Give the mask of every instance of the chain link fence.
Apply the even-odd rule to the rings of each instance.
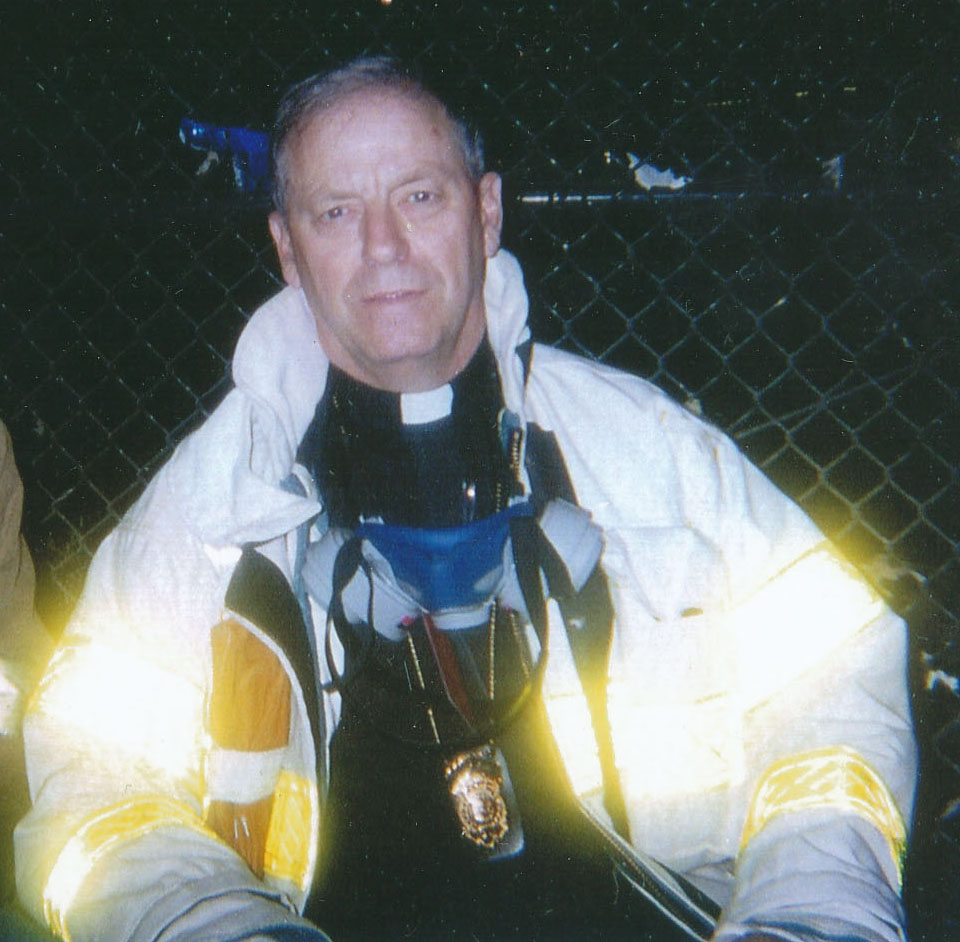
[[[960,6],[955,0],[644,2],[435,3],[424,0],[263,3],[55,3],[8,1],[0,12],[6,44],[0,112],[0,414],[11,428],[27,490],[26,532],[38,563],[42,614],[57,627],[79,591],[91,553],[179,439],[208,413],[227,389],[229,356],[246,316],[280,284],[264,222],[265,196],[239,192],[229,162],[189,149],[177,137],[182,117],[264,130],[281,89],[291,81],[360,53],[391,52],[411,59],[477,117],[486,134],[490,163],[504,174],[507,222],[504,241],[524,262],[537,337],[646,375],[730,434],[878,584],[912,624],[915,705],[925,770],[906,888],[915,940],[952,938],[960,840],[960,632],[960,319],[960,80],[955,62]]]

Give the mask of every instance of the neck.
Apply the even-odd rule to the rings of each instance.
[[[391,393],[368,385],[333,366],[324,395],[299,452],[299,461],[313,471],[333,526],[353,527],[359,518],[377,518],[413,526],[447,526],[462,523],[464,491],[472,483],[469,515],[485,516],[497,506],[497,493],[507,494],[511,479],[501,446],[498,419],[502,403],[497,368],[490,345],[484,344],[453,382],[430,393]]]

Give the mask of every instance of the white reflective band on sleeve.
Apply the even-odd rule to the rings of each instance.
[[[216,836],[204,827],[200,819],[187,804],[160,796],[143,796],[107,808],[83,822],[61,851],[51,871],[44,888],[42,903],[44,916],[52,931],[66,942],[70,939],[66,923],[67,914],[85,880],[99,860],[118,844],[146,834],[160,827],[171,826],[182,826],[216,840]]]
[[[765,584],[753,595],[733,608],[728,614],[737,652],[740,697],[743,708],[747,709],[759,703],[815,665],[882,613],[885,607],[881,599],[850,565],[841,560],[824,545],[802,557]]]
[[[44,714],[66,725],[79,728],[85,736],[95,739],[110,748],[141,760],[173,776],[183,776],[199,766],[203,723],[203,691],[183,677],[126,652],[95,643],[66,644],[56,651],[45,676],[29,705],[30,711]]]
[[[543,696],[549,723],[575,794],[580,798],[603,789],[603,780],[597,745],[587,701],[582,689],[557,603],[552,599],[546,603],[550,625],[549,657],[543,683]]]
[[[282,759],[286,750],[282,748],[266,751],[245,751],[225,749],[214,745],[208,752],[205,769],[206,799],[245,804],[255,802],[272,794],[280,773]]]
[[[727,697],[711,697],[701,701],[646,703],[642,700],[643,692],[628,682],[610,682],[608,698],[610,721],[625,793],[633,799],[667,797],[705,792],[741,780],[744,775],[744,757],[740,725]]]

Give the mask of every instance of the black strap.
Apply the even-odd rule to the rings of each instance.
[[[332,576],[332,593],[327,620],[324,649],[329,673],[332,679],[330,686],[346,696],[353,676],[360,674],[366,661],[373,649],[373,630],[367,624],[365,632],[351,631],[343,609],[343,592],[360,568],[365,568],[362,552],[362,540],[353,535],[339,550],[335,558]],[[342,676],[337,668],[331,645],[331,625],[336,628],[338,637],[344,649],[345,663],[351,665]],[[372,624],[372,612],[367,621]],[[374,603],[371,592],[370,607]]]
[[[315,678],[319,676],[311,650],[302,613],[292,590],[280,569],[252,546],[246,546],[235,569],[226,593],[225,606],[254,624],[276,643],[289,660],[299,683],[316,745],[318,782],[324,782],[324,753],[326,737],[323,712],[317,693]]]
[[[558,600],[574,660],[587,702],[597,743],[604,788],[604,806],[618,835],[629,845],[629,821],[614,752],[607,702],[606,678],[613,633],[614,613],[606,575],[599,564],[579,593],[574,592],[559,560],[553,566],[548,552],[543,557],[544,570],[552,596]],[[618,869],[636,888],[676,925],[695,939],[708,939],[721,911],[716,903],[679,874],[669,871],[686,895],[686,900],[663,886],[611,841],[609,849]],[[577,505],[576,495],[555,436],[533,424],[527,426],[526,465],[533,493],[540,504],[557,497]],[[563,574],[555,572],[558,565]]]
[[[604,787],[604,806],[618,834],[629,841],[629,821],[619,775],[616,766],[606,697],[606,678],[613,633],[613,609],[606,576],[599,563],[579,594],[573,591],[562,565],[557,559],[552,566],[548,552],[544,557],[546,574],[552,594],[558,601],[577,670],[587,700],[598,748]],[[576,505],[576,496],[554,435],[530,423],[527,428],[526,465],[533,493],[539,504],[558,497]]]

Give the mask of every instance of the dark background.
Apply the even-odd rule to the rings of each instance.
[[[249,313],[279,286],[260,194],[238,191],[228,161],[196,175],[205,156],[177,139],[181,117],[264,130],[287,83],[361,53],[392,52],[412,59],[484,126],[490,163],[505,174],[506,243],[524,262],[537,337],[646,375],[726,430],[876,582],[911,623],[916,714],[925,770],[906,887],[914,941],[955,939],[960,859],[960,715],[957,618],[960,614],[960,350],[958,236],[960,229],[960,4],[955,0],[719,0],[715,2],[468,3],[419,0],[266,3],[4,2],[0,13],[4,49],[0,74],[0,414],[10,427],[27,490],[26,533],[38,563],[41,612],[56,630],[76,596],[92,551],[172,448],[223,396],[231,349]],[[646,192],[633,181],[629,156],[693,180],[679,191]]]

